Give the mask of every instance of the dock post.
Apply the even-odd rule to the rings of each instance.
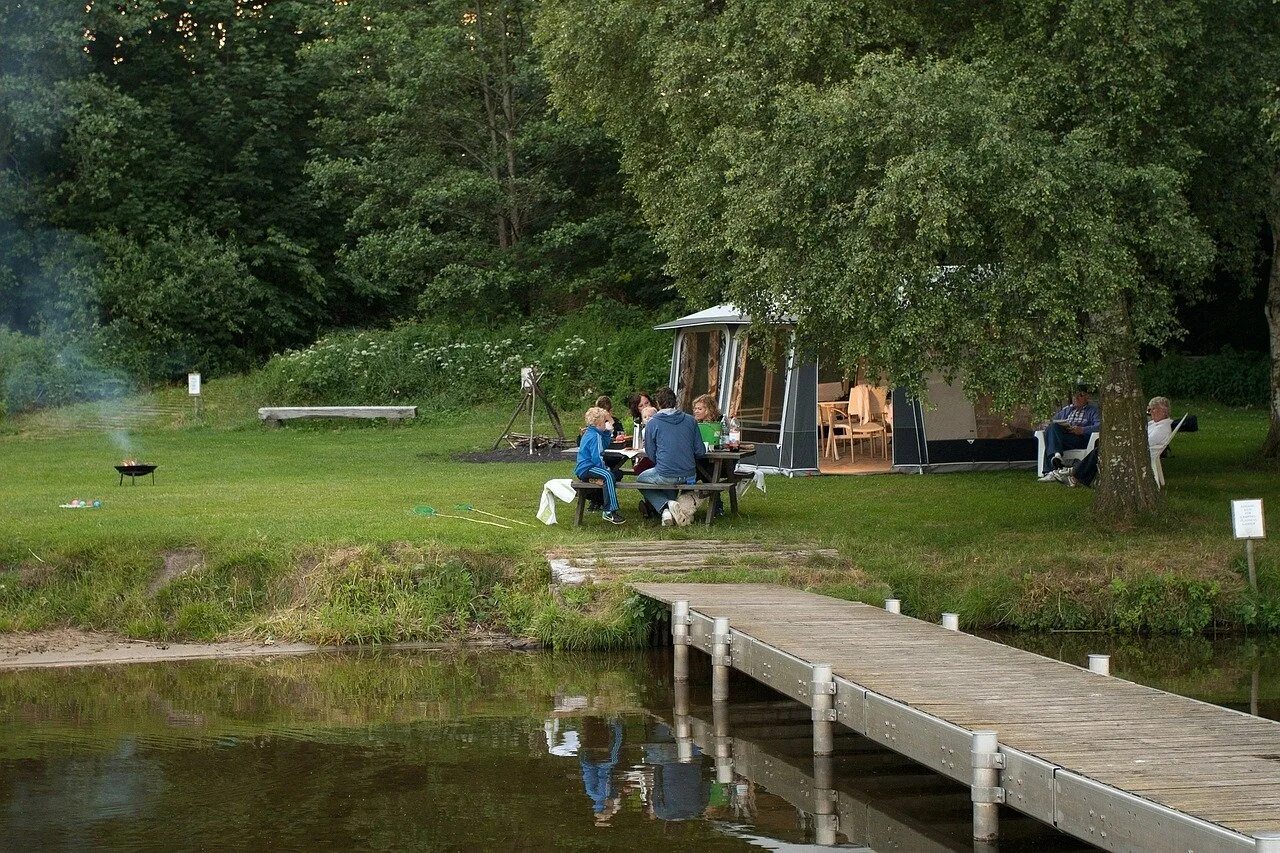
[[[679,600],[672,603],[672,611],[671,628],[673,643],[673,654],[674,678],[676,682],[687,682],[688,676],[688,652],[690,619],[689,612],[689,604],[687,600]]]
[[[815,755],[830,755],[833,750],[833,723],[836,718],[834,700],[836,687],[833,677],[832,665],[828,664],[813,664],[811,689],[812,705],[811,717],[813,721],[813,750]]]
[[[716,776],[716,782],[727,786],[733,782],[731,741],[729,731],[729,707],[727,701],[713,701],[712,710]]]
[[[942,626],[948,630],[957,631],[959,630],[959,615],[955,613],[942,613]]]
[[[677,757],[679,762],[686,763],[691,762],[693,758],[693,745],[692,730],[689,712],[689,684],[687,680],[677,680],[674,686],[674,704],[673,713],[674,735],[677,747]]]
[[[975,730],[973,734],[971,749],[972,783],[971,788],[971,799],[973,803],[973,836],[976,841],[989,842],[998,838],[998,805],[1004,801],[1004,792],[1000,785],[999,771],[1003,766],[1004,756],[999,753],[998,734],[991,730]]]
[[[732,661],[731,656],[730,633],[729,619],[725,617],[718,617],[714,620],[713,629],[712,658],[712,702],[723,701],[729,699],[729,672]]]
[[[888,612],[897,614],[901,614],[901,599],[890,598],[885,600],[884,608]]]
[[[1254,835],[1256,853],[1280,853],[1280,832],[1268,832],[1259,833]]]
[[[832,780],[832,757],[828,754],[814,755],[814,797],[815,839],[817,844],[823,846],[835,846],[838,827],[838,816],[836,806],[836,794]]]
[[[1094,654],[1088,655],[1088,668],[1091,672],[1103,675],[1110,675],[1110,670],[1109,662],[1110,660],[1110,655]]]

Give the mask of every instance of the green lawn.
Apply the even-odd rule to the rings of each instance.
[[[20,421],[0,437],[5,468],[0,497],[0,630],[61,623],[84,624],[148,636],[217,636],[239,632],[373,640],[447,634],[480,625],[552,635],[555,620],[605,620],[621,631],[620,593],[583,595],[567,603],[546,599],[543,552],[554,545],[602,539],[706,538],[704,527],[675,530],[643,525],[630,504],[626,526],[544,527],[533,518],[543,481],[570,473],[571,464],[467,464],[450,459],[458,451],[488,449],[509,412],[505,407],[432,414],[401,428],[333,422],[268,430],[253,421],[250,382],[209,383],[207,425],[191,426],[170,413],[128,436],[128,453],[160,466],[155,481],[119,487],[112,466],[127,454],[120,435],[56,429],[91,416],[88,406]],[[1089,514],[1090,492],[1037,483],[1029,472],[768,479],[768,494],[748,493],[741,517],[717,523],[710,537],[815,542],[840,549],[841,563],[788,572],[761,566],[698,568],[691,577],[779,580],[875,602],[892,593],[922,617],[957,609],[970,625],[1197,629],[1210,624],[1280,626],[1274,548],[1264,543],[1258,550],[1266,594],[1255,600],[1242,589],[1240,546],[1230,538],[1229,499],[1262,496],[1272,517],[1280,503],[1276,476],[1251,458],[1265,430],[1264,413],[1196,405],[1202,432],[1179,436],[1167,465],[1167,505],[1161,518],[1132,531],[1101,530]],[[146,592],[167,551],[192,547],[206,556],[206,570],[154,595]],[[510,530],[413,514],[415,504],[452,512],[460,502],[537,525]],[[374,631],[358,627],[372,610],[395,612]],[[73,497],[104,502],[101,510],[58,509]],[[318,618],[315,612],[346,596],[347,611]],[[157,396],[160,406],[181,409],[181,394]],[[452,565],[461,587],[441,592]],[[430,607],[422,604],[423,584],[432,585]],[[371,592],[367,579],[391,571]]]

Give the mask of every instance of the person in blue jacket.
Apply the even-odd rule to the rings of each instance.
[[[705,446],[694,417],[678,409],[676,397],[671,387],[663,387],[654,394],[654,402],[660,409],[645,425],[644,454],[654,462],[654,467],[637,476],[637,482],[670,485],[693,483],[696,477],[696,460],[705,456]],[[672,508],[678,498],[675,490],[646,490],[644,497],[661,516],[663,527],[684,522]]]
[[[603,484],[604,497],[602,518],[614,524],[621,524],[625,521],[619,511],[616,486],[617,473],[606,464],[603,457],[603,451],[612,441],[614,424],[612,415],[605,409],[591,406],[585,413],[586,428],[580,438],[574,474],[580,480],[600,480]]]

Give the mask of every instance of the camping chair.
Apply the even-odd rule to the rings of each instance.
[[[882,441],[884,458],[888,459],[888,431],[884,419],[884,400],[880,389],[862,383],[851,390],[850,403],[850,416],[858,416],[858,423],[850,423],[849,428],[852,453],[852,440],[869,442],[873,454],[877,437]]]
[[[1166,485],[1162,467],[1161,458],[1168,448],[1189,415],[1184,414],[1174,426],[1168,440],[1159,446],[1150,448],[1151,465],[1158,487],[1162,488]]]
[[[849,443],[849,452],[852,456],[854,438],[852,430],[854,425],[850,416],[833,407],[819,407],[822,413],[828,429],[827,436],[826,455],[833,456],[836,461],[840,460],[838,446],[840,439],[847,439]]]

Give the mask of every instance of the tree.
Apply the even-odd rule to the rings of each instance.
[[[653,301],[665,285],[659,260],[632,201],[624,194],[613,147],[595,127],[558,122],[546,104],[547,82],[531,49],[529,27],[535,5],[521,0],[374,1],[325,9],[318,24],[325,37],[307,48],[308,61],[334,78],[323,94],[324,112],[317,123],[321,145],[309,167],[312,189],[339,213],[345,235],[337,266],[357,301],[375,317],[477,315],[490,318],[513,308],[525,313],[568,305],[602,292]]]
[[[1184,130],[1170,121],[1184,63],[1206,24],[1198,3],[1029,0],[1011,4],[966,3],[904,7],[888,2],[837,4],[784,0],[764,3],[584,0],[549,0],[537,31],[559,106],[600,121],[622,146],[624,167],[680,287],[694,299],[730,298],[761,318],[794,313],[802,336],[843,343],[842,358],[918,388],[926,370],[963,371],[970,392],[992,394],[998,402],[1046,405],[1079,375],[1101,378],[1104,431],[1095,510],[1120,523],[1154,510],[1159,496],[1147,461],[1142,394],[1136,370],[1139,346],[1162,344],[1173,331],[1172,304],[1198,286],[1210,264],[1213,246],[1187,201],[1188,172],[1196,157]]]

